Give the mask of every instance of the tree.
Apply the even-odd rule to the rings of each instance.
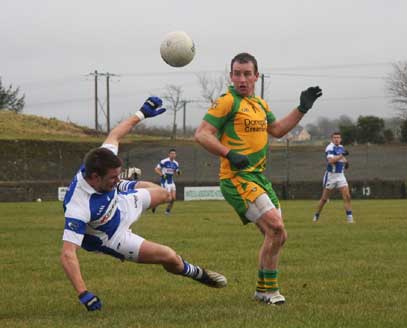
[[[0,76],[0,110],[4,109],[8,109],[17,113],[21,113],[23,109],[25,104],[25,95],[19,98],[18,96],[19,90],[19,88],[13,90],[13,88],[11,84],[7,89],[3,87],[2,82]]]
[[[176,117],[177,113],[182,107],[183,109],[184,102],[182,99],[182,95],[183,91],[181,86],[171,85],[167,85],[166,90],[162,98],[168,101],[169,105],[167,106],[169,110],[173,111],[174,116],[173,117],[173,122],[172,135],[171,139],[174,140],[176,139],[176,130],[177,132]]]
[[[346,145],[355,143],[357,141],[358,133],[358,129],[356,125],[352,124],[349,124],[345,125],[340,125],[339,128],[340,134],[341,132],[342,142],[345,146]]]
[[[203,73],[197,75],[198,82],[201,87],[201,95],[203,99],[211,105],[212,105],[219,96],[226,91],[226,89],[230,82],[229,74],[225,70],[225,72],[216,76],[211,76],[207,74]]]
[[[374,116],[359,116],[357,123],[358,132],[358,136],[357,141],[360,143],[367,143],[367,142],[379,144],[384,143],[384,120],[378,117]]]
[[[383,132],[384,139],[385,143],[390,143],[394,141],[395,137],[393,131],[390,129],[385,129]]]
[[[405,120],[403,120],[400,127],[400,141],[403,143],[407,143],[407,119]]]
[[[401,114],[402,118],[407,119],[407,61],[403,61],[405,62],[400,62],[393,64],[393,71],[388,76],[386,82],[387,89],[389,93],[392,98],[392,103],[396,104],[397,107]]]

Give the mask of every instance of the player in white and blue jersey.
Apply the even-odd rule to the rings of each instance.
[[[132,130],[134,126],[144,119],[158,115],[164,112],[161,99],[156,97],[150,97],[135,115],[123,121],[111,131],[102,146],[88,152],[81,167],[73,179],[66,194],[63,205],[65,214],[65,226],[63,236],[63,243],[60,259],[65,272],[78,295],[80,301],[89,311],[100,310],[103,304],[98,297],[88,290],[82,276],[76,250],[83,248],[88,251],[107,254],[124,261],[152,264],[161,264],[167,272],[189,277],[211,287],[225,287],[227,283],[226,278],[222,275],[189,263],[181,258],[174,250],[166,246],[146,240],[130,230],[130,226],[140,218],[141,214],[149,208],[169,201],[169,195],[166,190],[158,186],[150,185],[150,188],[139,188],[143,184],[136,181],[120,180],[120,175],[122,164],[121,159],[117,156],[119,141]]]
[[[170,200],[165,211],[165,214],[169,215],[174,203],[176,199],[176,187],[174,177],[174,175],[180,175],[180,168],[179,163],[175,160],[176,156],[176,149],[170,149],[168,153],[168,157],[160,161],[155,168],[155,172],[160,176],[160,182],[162,187],[167,190],[170,194]]]
[[[316,213],[314,214],[313,221],[318,222],[320,214],[330,195],[333,189],[337,189],[341,192],[346,213],[346,219],[348,223],[354,223],[351,205],[351,198],[347,181],[344,172],[348,165],[346,157],[349,153],[344,148],[341,144],[342,139],[340,132],[336,132],[331,135],[331,143],[326,148],[325,152],[327,164],[327,168],[323,178],[323,193],[318,205]]]

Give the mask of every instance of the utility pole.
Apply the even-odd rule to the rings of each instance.
[[[87,74],[94,77],[94,83],[95,111],[95,130],[97,131],[99,130],[98,111],[99,113],[98,92],[98,77],[101,76],[105,76],[106,78],[106,112],[105,114],[102,107],[102,110],[105,115],[106,119],[106,124],[107,132],[111,131],[110,130],[110,77],[113,76],[118,76],[118,75],[107,72],[108,73],[99,73],[96,69],[93,73]]]
[[[107,104],[106,111],[107,127],[107,131],[109,134],[110,130],[110,88],[109,84],[110,76],[108,72],[106,75],[106,94]]]
[[[187,103],[184,99],[183,104],[183,136],[185,139],[186,135],[186,105]]]
[[[187,105],[188,103],[197,102],[195,99],[195,101],[193,100],[184,100],[182,101],[183,105],[183,136],[185,139],[186,135],[186,113]]]
[[[264,81],[265,77],[264,73],[261,73],[261,98],[264,99]]]

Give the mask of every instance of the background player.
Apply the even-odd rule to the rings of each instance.
[[[278,199],[270,183],[262,173],[265,168],[269,135],[280,138],[293,129],[312,106],[314,102],[322,93],[320,87],[312,87],[301,93],[299,106],[294,109],[282,119],[276,120],[265,101],[254,94],[256,82],[259,76],[257,61],[253,56],[247,53],[242,53],[237,55],[232,59],[230,77],[233,84],[226,94],[217,99],[205,116],[195,134],[195,140],[211,153],[220,156],[220,185],[222,193],[227,201],[237,212],[244,224],[251,222],[255,223],[264,237],[262,246],[259,252],[258,279],[256,287],[255,298],[260,301],[270,304],[283,304],[285,300],[284,296],[280,294],[278,282],[278,265],[281,249],[287,237]]]
[[[91,150],[86,156],[83,164],[71,183],[64,199],[65,225],[60,259],[65,272],[72,284],[82,304],[90,311],[99,310],[102,306],[101,299],[88,290],[81,273],[77,250],[81,247],[88,251],[98,252],[113,256],[123,261],[151,264],[161,264],[165,270],[171,273],[189,277],[211,287],[226,287],[226,278],[217,273],[205,270],[182,259],[175,251],[168,247],[145,239],[131,232],[130,227],[141,215],[148,208],[168,201],[168,192],[160,187],[145,189],[134,189],[136,181],[120,181],[120,174],[122,163],[121,159],[117,156],[119,141],[132,130],[135,125],[145,118],[152,117],[162,113],[166,110],[161,108],[162,100],[156,97],[150,97],[135,115],[123,121],[110,132],[102,147]],[[103,271],[97,272],[103,279]]]
[[[323,178],[323,192],[316,211],[313,218],[313,222],[319,222],[320,214],[330,195],[333,189],[337,189],[341,192],[346,213],[346,219],[348,223],[354,223],[351,205],[351,198],[347,181],[344,172],[347,165],[347,160],[345,156],[349,154],[341,144],[341,134],[338,132],[334,132],[331,136],[331,143],[326,147],[325,152],[327,163],[327,168]]]
[[[165,215],[169,215],[174,203],[176,199],[176,187],[174,177],[175,174],[180,175],[180,170],[179,163],[175,160],[176,156],[176,149],[170,149],[168,153],[168,157],[160,161],[155,168],[155,172],[162,178],[160,182],[162,187],[167,190],[170,194],[170,200],[165,211]]]

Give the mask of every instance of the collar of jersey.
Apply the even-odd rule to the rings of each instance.
[[[96,191],[85,179],[83,176],[82,172],[79,172],[78,177],[78,182],[85,191],[90,194],[95,194],[93,193],[101,194],[101,193]]]
[[[247,98],[249,99],[256,98],[256,96],[246,96],[244,97],[242,96],[238,93],[237,92],[232,84],[230,87],[229,85],[229,91],[232,95],[242,98]]]

